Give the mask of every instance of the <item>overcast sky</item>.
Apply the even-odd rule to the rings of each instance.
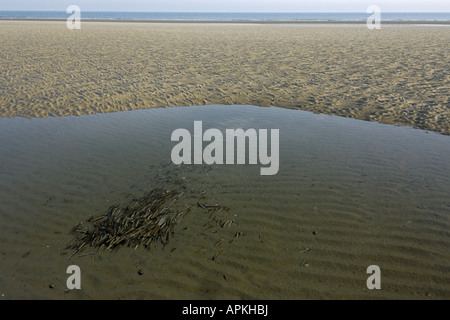
[[[69,1],[63,0],[0,0],[0,10],[51,11],[65,11],[68,6],[72,4],[78,5],[83,11],[120,11],[173,12],[296,12],[366,12],[366,8],[370,5],[377,5],[385,12],[450,12],[450,0],[341,0],[245,0],[73,0]]]

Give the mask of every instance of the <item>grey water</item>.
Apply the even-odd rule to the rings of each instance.
[[[48,290],[50,283],[64,283],[69,254],[65,248],[71,239],[70,230],[80,222],[105,213],[111,205],[121,205],[170,180],[185,186],[194,211],[197,201],[227,206],[235,223],[230,228],[204,229],[205,212],[195,212],[183,220],[167,250],[135,251],[125,247],[118,252],[75,258],[74,263],[83,267],[83,290],[74,297],[85,298],[123,297],[138,298],[145,291],[145,297],[164,298],[287,298],[292,299],[327,296],[334,297],[375,297],[371,290],[364,290],[366,266],[376,263],[389,275],[383,281],[382,296],[389,298],[422,297],[428,292],[439,298],[448,297],[450,202],[450,137],[408,127],[401,127],[308,112],[271,107],[210,105],[206,106],[161,108],[92,115],[42,119],[0,118],[0,241],[2,245],[0,285],[6,297],[64,297],[64,290]],[[271,176],[260,176],[260,165],[171,165],[171,150],[178,143],[171,140],[172,131],[182,128],[194,133],[194,121],[202,121],[204,129],[279,129],[279,173]],[[224,238],[224,251],[216,262],[211,260],[217,248],[213,244]],[[144,277],[136,277],[135,265],[146,266]],[[236,232],[244,236],[235,240]],[[209,198],[197,200],[205,194]]]
[[[186,20],[190,21],[195,20],[228,21],[238,20],[259,21],[353,21],[366,20],[371,14],[360,12],[338,13],[329,12],[319,13],[304,13],[300,12],[284,13],[228,13],[206,12],[96,12],[82,11],[81,18],[86,19],[128,20]],[[382,14],[381,18],[386,21],[418,20],[423,21],[450,21],[450,12],[428,12],[424,13],[418,12],[386,12]],[[67,19],[69,15],[64,11],[0,11],[0,18],[7,19],[19,18],[26,19]]]

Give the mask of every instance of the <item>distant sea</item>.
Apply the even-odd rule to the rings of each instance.
[[[257,21],[356,21],[365,20],[372,14],[362,13],[263,13],[218,13],[196,12],[94,12],[87,12],[81,11],[81,19],[118,20],[190,20],[232,21],[236,20]],[[450,21],[450,12],[422,13],[402,13],[382,12],[381,15],[382,20],[389,21],[402,21],[406,20],[427,21]],[[65,19],[71,16],[64,11],[0,11],[0,19]]]

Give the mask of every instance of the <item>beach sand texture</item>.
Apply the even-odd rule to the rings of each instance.
[[[83,22],[81,30],[68,30],[64,22],[0,21],[0,117],[39,117],[79,115],[158,107],[218,104],[233,104],[286,107],[394,124],[409,125],[450,135],[449,90],[450,28],[442,26],[385,26],[380,30],[370,30],[362,25],[178,24],[105,23]]]

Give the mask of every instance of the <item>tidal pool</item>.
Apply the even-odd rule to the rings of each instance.
[[[262,299],[347,298],[353,299],[388,298],[450,298],[450,137],[407,127],[400,127],[358,120],[271,107],[213,105],[142,110],[74,117],[36,119],[0,118],[0,286],[3,299],[42,298],[85,299]],[[111,205],[122,206],[152,190],[180,185],[184,190],[183,205],[190,206],[192,211],[175,226],[173,236],[165,246],[156,243],[150,250],[125,247],[113,252],[103,251],[73,256],[67,245],[73,237],[72,228],[81,222],[105,213]],[[260,175],[261,164],[172,164],[171,153],[177,142],[170,140],[174,130],[181,128],[194,131],[194,121],[202,121],[203,129],[279,129],[279,169],[275,175]],[[81,290],[66,290],[67,268],[71,264],[81,268]],[[377,264],[381,271],[381,290],[370,290],[366,287],[367,267]],[[213,215],[200,206],[217,204],[230,209]]]

